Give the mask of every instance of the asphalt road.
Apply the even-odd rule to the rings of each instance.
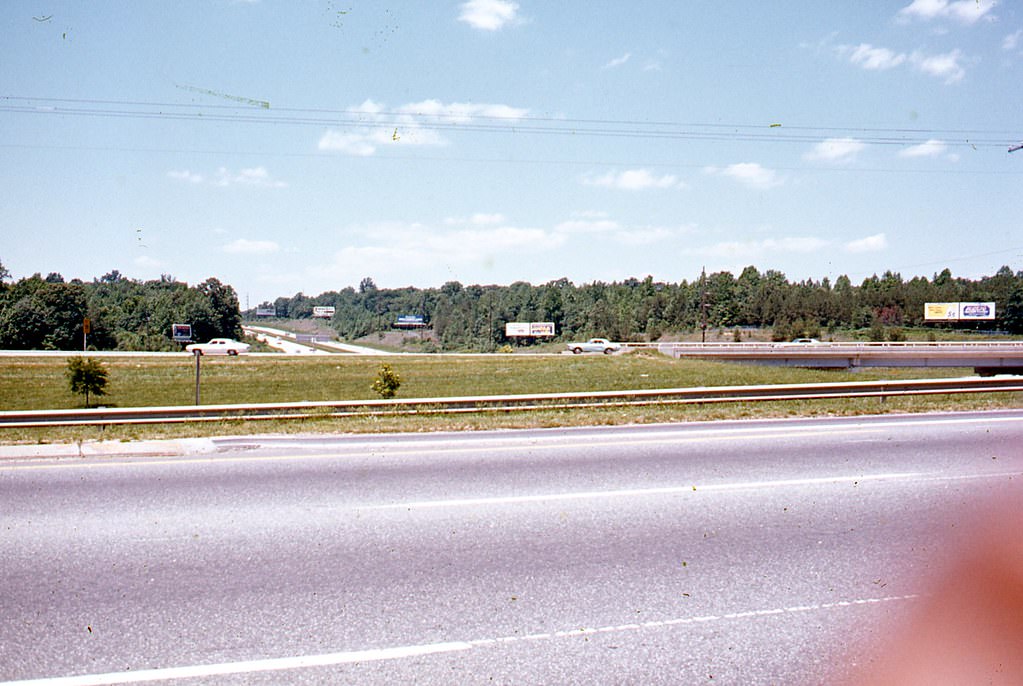
[[[890,642],[894,622],[928,600],[931,578],[975,535],[977,518],[998,493],[1018,488],[1023,474],[1023,412],[926,416],[299,440],[227,439],[213,455],[0,461],[0,684],[27,679],[51,686],[120,683],[312,684],[809,683],[838,682]]]

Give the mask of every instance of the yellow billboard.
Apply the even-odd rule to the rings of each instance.
[[[924,317],[925,321],[958,321],[960,313],[958,301],[952,303],[925,303],[924,308]]]

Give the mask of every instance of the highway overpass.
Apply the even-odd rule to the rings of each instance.
[[[654,347],[661,352],[677,358],[689,358],[764,365],[828,369],[833,368],[844,369],[862,367],[972,367],[980,374],[1011,373],[1023,374],[1023,341],[999,342],[890,342],[884,343],[852,342],[780,343],[687,343],[629,344],[629,348],[642,347]]]

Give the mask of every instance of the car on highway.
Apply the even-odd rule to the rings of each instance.
[[[185,349],[188,352],[201,355],[222,354],[233,356],[248,352],[250,348],[249,344],[240,342],[229,338],[215,338],[206,343],[200,343],[187,345]]]
[[[802,337],[800,338],[796,338],[791,341],[792,344],[803,345],[809,344],[810,345],[818,344],[822,342],[815,338],[810,338]]]
[[[567,343],[568,349],[575,354],[580,354],[584,352],[589,352],[611,354],[620,350],[622,345],[603,338],[592,338],[585,342],[573,342]]]

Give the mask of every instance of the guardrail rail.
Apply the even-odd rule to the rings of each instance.
[[[1023,378],[1005,377],[971,378],[710,387],[545,394],[436,398],[380,399],[220,405],[8,411],[0,411],[0,428],[54,427],[58,426],[171,423],[233,420],[299,419],[337,417],[527,411],[626,406],[774,401],[997,392],[1023,392]]]

